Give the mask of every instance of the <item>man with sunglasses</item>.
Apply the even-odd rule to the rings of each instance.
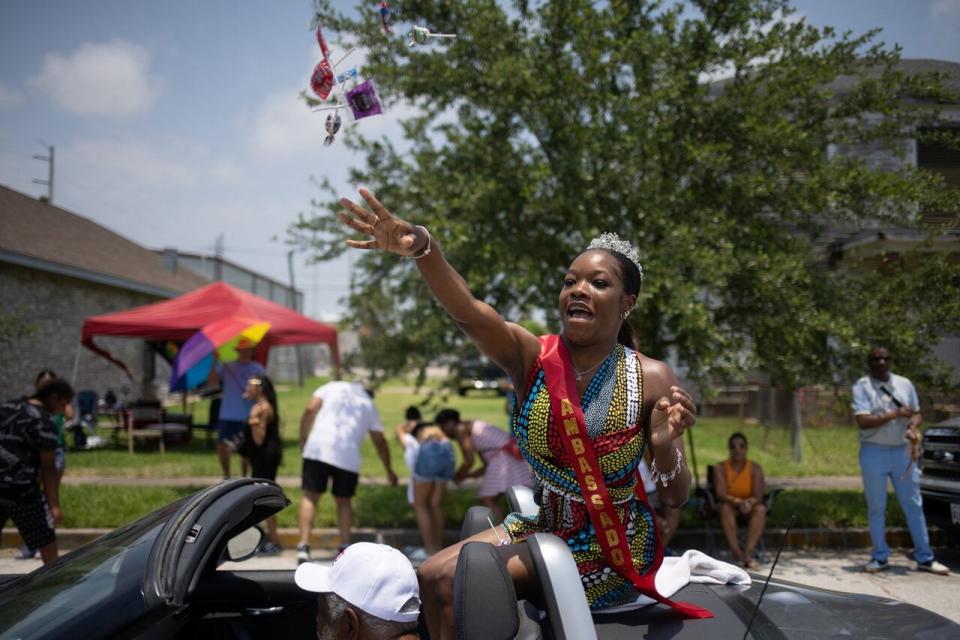
[[[911,381],[890,371],[891,357],[886,348],[878,346],[871,349],[868,358],[869,375],[860,378],[853,386],[852,406],[859,429],[861,470],[868,509],[868,520],[873,548],[870,560],[864,570],[872,574],[888,567],[889,549],[885,537],[885,518],[887,498],[887,478],[892,481],[898,500],[905,515],[915,548],[916,569],[942,575],[950,573],[947,567],[935,560],[929,542],[919,485],[919,470],[912,453],[920,436],[918,429],[922,420],[916,391]]]

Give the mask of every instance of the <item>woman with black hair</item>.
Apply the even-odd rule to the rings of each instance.
[[[249,379],[243,394],[243,398],[253,403],[244,433],[244,453],[250,460],[253,478],[261,478],[275,481],[282,458],[282,443],[279,431],[279,415],[275,390],[270,378],[265,375],[256,375]],[[265,555],[275,555],[282,551],[279,542],[276,515],[267,518],[268,534],[268,541],[261,545],[259,552]]]
[[[636,250],[613,234],[602,234],[573,260],[562,279],[559,296],[560,334],[537,337],[518,324],[505,321],[492,307],[474,297],[463,278],[450,266],[429,230],[393,216],[369,190],[359,190],[369,209],[342,198],[341,221],[370,239],[346,241],[349,247],[381,250],[412,258],[434,297],[481,352],[500,366],[515,383],[518,407],[511,427],[522,454],[536,474],[539,514],[532,518],[510,513],[501,526],[468,539],[494,543],[498,547],[521,599],[536,592],[531,557],[523,539],[536,531],[557,534],[571,547],[591,609],[600,609],[635,603],[641,594],[669,604],[690,617],[709,617],[711,613],[689,604],[670,602],[656,591],[654,576],[664,553],[656,538],[654,517],[638,478],[637,467],[647,447],[652,448],[652,471],[666,505],[681,506],[687,498],[692,477],[684,462],[682,433],[695,422],[693,399],[678,385],[670,366],[639,353],[628,317],[636,305],[643,276]],[[440,552],[420,567],[421,594],[431,638],[453,637],[453,581],[461,543]]]
[[[452,443],[440,428],[433,424],[423,422],[420,410],[412,406],[406,412],[407,421],[396,428],[397,438],[404,450],[404,458],[411,472],[411,478],[408,487],[408,499],[412,505],[423,545],[423,553],[416,552],[409,557],[413,560],[424,560],[442,549],[444,520],[443,507],[448,481],[454,478],[455,464],[455,455]]]

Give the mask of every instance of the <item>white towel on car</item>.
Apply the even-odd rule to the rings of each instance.
[[[750,585],[752,581],[748,573],[737,566],[717,560],[697,550],[688,550],[680,557],[665,557],[656,577],[657,591],[663,596],[669,598],[689,583]],[[641,596],[634,602],[600,610],[599,613],[613,613],[635,609],[655,603],[657,601],[645,596]]]

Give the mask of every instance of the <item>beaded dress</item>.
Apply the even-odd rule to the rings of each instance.
[[[540,509],[537,516],[525,517],[515,512],[507,516],[503,524],[512,541],[517,543],[535,532],[553,533],[567,542],[573,554],[591,609],[602,609],[636,601],[638,593],[630,582],[608,566],[592,525],[574,471],[566,461],[565,449],[553,417],[542,365],[539,357],[528,377],[528,395],[515,412],[512,427],[520,449],[536,475],[535,497]],[[642,370],[637,352],[618,344],[599,368],[581,399],[586,425],[611,499],[627,534],[635,568],[642,575],[652,567],[656,548],[652,513],[635,495],[638,467],[646,446],[646,432],[639,424],[643,402]]]

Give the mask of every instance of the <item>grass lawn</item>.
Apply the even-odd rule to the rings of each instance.
[[[804,462],[795,464],[790,458],[790,432],[784,428],[769,428],[748,424],[735,418],[709,418],[700,420],[693,430],[697,469],[701,478],[705,478],[705,467],[727,457],[726,440],[735,431],[743,432],[750,441],[750,457],[762,465],[768,476],[859,475],[857,435],[853,426],[811,429],[804,432]],[[138,441],[133,457],[127,453],[125,440],[121,437],[121,447],[69,453],[67,474],[75,476],[114,476],[155,478],[159,477],[220,476],[220,471],[214,450],[206,444],[206,434],[195,430],[192,442],[187,447],[168,447],[166,455],[160,456],[155,442]],[[503,397],[487,393],[474,393],[462,398],[455,394],[444,397],[437,393],[431,398],[429,389],[422,389],[416,394],[411,383],[397,380],[383,386],[376,395],[375,402],[387,432],[388,440],[394,445],[393,428],[403,420],[404,411],[408,405],[430,402],[429,408],[421,409],[428,420],[442,406],[450,406],[459,410],[464,417],[484,420],[507,429]],[[310,378],[302,388],[287,384],[279,387],[281,434],[284,441],[284,460],[279,475],[296,476],[300,471],[300,457],[297,445],[300,416],[313,391],[323,381]],[[361,475],[368,476],[384,476],[383,468],[370,441],[364,440]],[[402,462],[398,445],[391,449],[394,469],[402,478],[409,475]],[[207,402],[198,402],[191,406],[197,422],[206,422]],[[237,475],[239,461],[234,459],[232,472]],[[688,441],[688,465],[693,463]]]
[[[156,442],[137,440],[133,456],[127,452],[125,436],[119,436],[121,447],[68,453],[68,476],[116,476],[136,478],[160,478],[202,476],[219,476],[221,472],[214,448],[206,442],[206,434],[196,429],[188,446],[168,447],[165,455],[160,455]],[[405,409],[412,404],[420,404],[431,400],[432,404],[421,409],[427,419],[431,419],[439,407],[454,407],[466,417],[485,420],[506,429],[507,423],[503,397],[487,393],[474,393],[464,397],[454,394],[445,398],[436,393],[432,399],[428,388],[415,393],[412,384],[398,380],[381,388],[376,395],[375,402],[390,441],[394,469],[401,478],[410,474],[403,464],[399,446],[395,441],[392,429],[403,420]],[[315,378],[306,380],[304,386],[278,385],[278,400],[281,418],[281,434],[284,444],[284,456],[279,475],[299,476],[301,463],[298,441],[300,417],[313,392],[323,381]],[[371,441],[367,439],[363,442],[361,475],[366,476],[384,476],[385,472]],[[198,423],[205,423],[208,409],[207,402],[197,402],[189,407]],[[234,458],[231,470],[236,476],[239,472],[239,458]],[[112,435],[104,430],[101,435],[109,441]]]
[[[139,518],[168,503],[198,491],[201,487],[166,487],[67,485],[62,488],[62,502],[65,513],[64,527],[116,527]],[[862,493],[848,490],[790,490],[777,496],[769,522],[770,527],[785,527],[792,513],[798,516],[797,527],[866,527],[866,507]],[[402,527],[415,527],[412,510],[407,503],[404,487],[359,486],[355,500],[356,526],[381,528]],[[476,502],[474,490],[454,490],[449,491],[444,507],[448,527],[459,528],[465,511]],[[278,514],[281,527],[295,527],[300,491],[296,489],[284,489],[292,504]],[[335,525],[335,506],[328,495],[318,503],[316,526],[331,527]],[[891,494],[888,501],[887,526],[904,526],[904,520],[895,497]],[[698,528],[706,525],[691,506],[684,510],[682,524],[683,528]]]

